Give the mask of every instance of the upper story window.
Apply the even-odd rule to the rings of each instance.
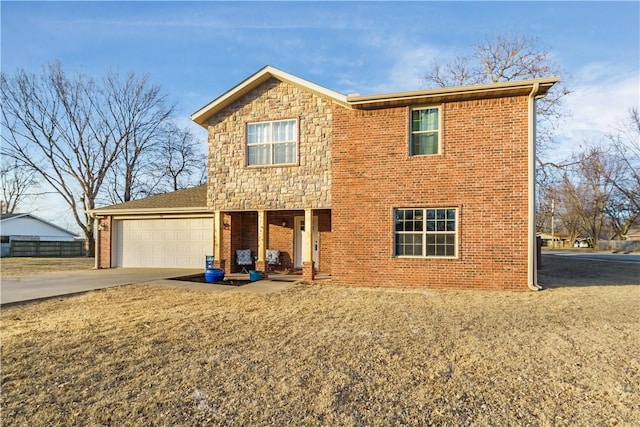
[[[297,120],[283,120],[279,121],[274,121],[254,123],[247,124],[247,165],[255,165],[295,164],[297,160],[297,145],[298,139],[297,124]]]
[[[411,111],[411,145],[410,149],[411,155],[426,155],[439,154],[440,150],[440,130],[439,107],[416,108]]]

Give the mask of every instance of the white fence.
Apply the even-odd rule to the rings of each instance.
[[[640,252],[640,241],[636,240],[598,240],[598,249],[603,250],[621,252]]]

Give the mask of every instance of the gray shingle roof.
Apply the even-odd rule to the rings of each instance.
[[[151,209],[156,210],[161,209],[165,209],[169,210],[177,208],[196,208],[200,211],[207,208],[207,185],[204,184],[190,188],[168,193],[151,196],[146,198],[94,209],[93,212],[98,213],[106,213],[106,211],[131,210],[146,210]]]
[[[14,214],[2,213],[4,214],[0,214],[0,220],[4,220],[9,219],[15,217],[24,216],[27,214],[19,213],[12,213]]]

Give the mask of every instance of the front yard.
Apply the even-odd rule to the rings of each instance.
[[[631,285],[566,287],[537,292],[394,290],[301,284],[266,297],[247,293],[222,293],[147,285],[136,285],[2,308],[2,425],[381,425],[640,425],[640,287]]]
[[[85,270],[94,268],[95,262],[93,257],[78,257],[58,258],[46,257],[48,258],[36,257],[7,257],[0,260],[0,277],[6,278],[44,274],[57,271],[62,271]]]

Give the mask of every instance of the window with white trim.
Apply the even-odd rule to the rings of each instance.
[[[412,209],[395,209],[395,256],[402,257],[457,257],[457,208],[414,208]]]
[[[294,164],[297,162],[297,145],[298,139],[297,124],[297,120],[280,120],[247,124],[247,165],[261,165]]]
[[[439,107],[430,107],[428,108],[419,108],[411,110],[411,134],[410,155],[431,155],[440,153],[440,120]]]

